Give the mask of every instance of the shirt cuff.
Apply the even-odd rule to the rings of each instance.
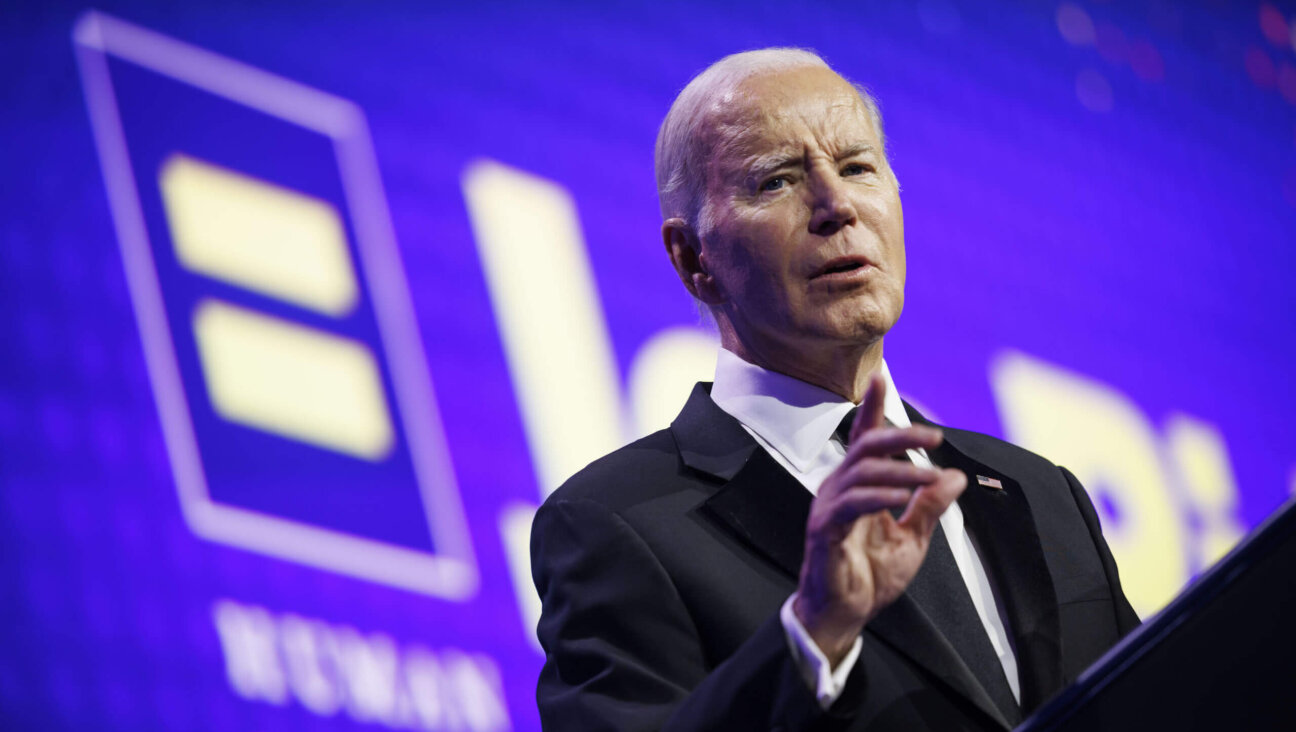
[[[780,611],[780,616],[794,661],[807,685],[812,689],[821,708],[826,710],[840,697],[850,673],[858,659],[862,648],[862,637],[857,637],[847,653],[835,669],[831,668],[827,658],[810,636],[793,611],[793,603],[796,595],[792,594],[785,602]]]

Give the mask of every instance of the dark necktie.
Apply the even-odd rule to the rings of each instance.
[[[859,407],[852,407],[842,419],[834,432],[834,437],[836,437],[843,446],[849,446],[849,435],[852,424]]]
[[[1015,726],[1022,718],[1020,706],[1013,696],[1002,666],[974,606],[966,583],[959,570],[941,525],[937,522],[924,562],[906,592],[918,605],[964,661],[1007,720]],[[856,413],[854,407],[841,421],[834,433],[843,445],[848,445],[849,432]],[[900,454],[895,459],[908,461],[907,455]],[[899,510],[891,512],[898,517]]]

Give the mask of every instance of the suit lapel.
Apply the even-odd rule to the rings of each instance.
[[[967,529],[973,537],[1007,615],[1017,654],[1023,714],[1027,715],[1062,687],[1060,625],[1056,596],[1030,508],[1019,482],[1010,476],[978,460],[973,449],[956,431],[946,429],[946,440],[930,455],[937,465],[959,469],[967,475],[968,487],[959,500]],[[916,423],[932,424],[907,405],[912,420]]]
[[[909,594],[905,593],[878,614],[866,627],[866,632],[870,632],[932,674],[953,691],[964,697],[1005,728],[1012,727],[961,657]]]
[[[745,431],[736,419],[716,406],[709,396],[709,384],[698,384],[672,427],[684,464],[717,480],[721,485],[703,504],[702,513],[721,524],[747,544],[750,549],[784,571],[794,583],[799,576],[804,549],[805,529],[812,495]],[[911,598],[905,595],[881,612],[865,629],[923,669],[1006,728],[1008,724],[960,657]]]
[[[703,512],[749,544],[751,548],[794,578],[798,577],[811,496],[802,485],[757,444],[736,419],[718,407],[709,396],[709,384],[698,383],[672,428],[683,462],[690,468],[724,482],[703,504]]]
[[[672,423],[671,429],[684,464],[695,470],[726,481],[732,479],[759,446],[735,418],[722,410],[710,397],[710,383],[700,382],[694,388],[684,408]]]
[[[763,449],[755,449],[746,463],[731,480],[703,504],[707,512],[748,543],[755,550],[781,568],[794,579],[798,577],[804,551],[805,529],[812,498],[810,493]]]

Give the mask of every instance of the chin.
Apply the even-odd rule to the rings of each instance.
[[[835,313],[824,313],[830,316],[816,328],[825,336],[843,343],[852,343],[862,345],[870,345],[887,334],[899,318],[899,307],[886,309],[877,307],[876,303],[870,303],[869,307],[852,307],[848,312],[840,313],[840,317],[830,317]]]
[[[812,324],[802,331],[811,334],[811,340],[822,344],[848,348],[870,346],[882,338],[889,329],[883,323],[866,321],[855,321],[847,323],[834,322]]]

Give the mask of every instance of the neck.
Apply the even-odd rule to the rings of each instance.
[[[883,349],[882,337],[867,343],[810,344],[801,342],[795,343],[751,342],[756,339],[740,339],[733,329],[721,326],[721,343],[724,348],[750,363],[815,385],[832,392],[855,404],[860,403],[868,386],[870,377],[881,369]]]

